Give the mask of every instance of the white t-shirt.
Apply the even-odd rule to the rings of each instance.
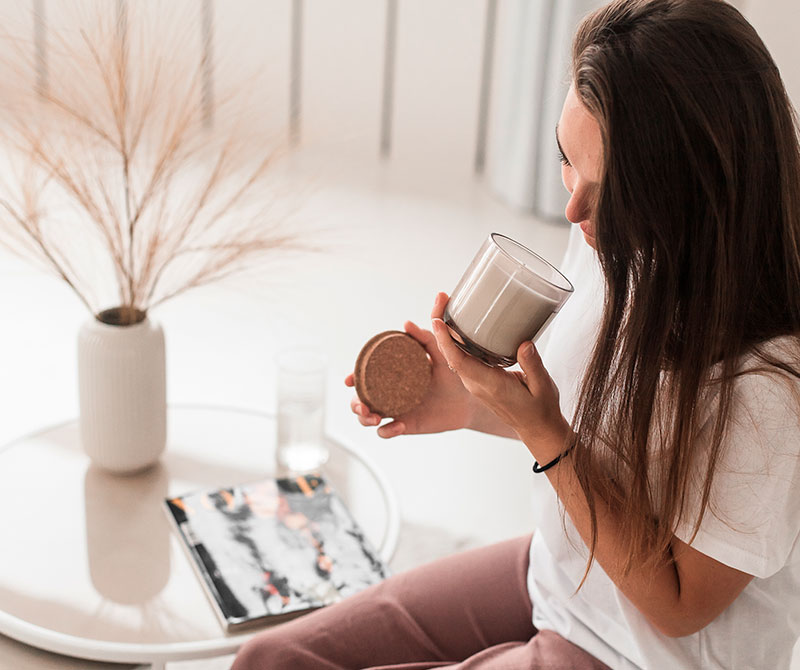
[[[794,395],[800,392],[800,383],[778,381],[775,376],[752,373],[737,378],[731,426],[713,484],[712,503],[718,515],[707,513],[691,546],[723,563],[755,576],[741,594],[722,614],[699,632],[682,638],[669,638],[659,633],[615,586],[596,561],[582,588],[575,592],[585,572],[587,549],[567,516],[565,535],[558,499],[549,485],[537,502],[540,521],[531,544],[528,587],[533,607],[533,623],[537,628],[554,630],[614,669],[682,670],[699,669],[789,669],[793,646],[800,635],[800,425]],[[549,345],[543,353],[544,362],[560,389],[562,410],[568,418],[574,411],[577,391],[597,333],[603,298],[603,280],[594,250],[587,246],[575,225],[562,270],[577,289],[551,326]],[[691,535],[690,528],[678,527],[675,535],[687,542]],[[771,343],[774,347],[787,346],[788,339]]]

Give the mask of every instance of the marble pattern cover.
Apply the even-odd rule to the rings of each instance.
[[[322,477],[314,475],[293,478],[269,479],[233,487],[193,493],[165,500],[165,507],[224,628],[230,632],[245,626],[276,622],[338,601],[384,579],[389,571],[340,498]]]

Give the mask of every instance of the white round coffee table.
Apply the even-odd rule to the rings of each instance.
[[[0,554],[0,633],[37,648],[78,658],[109,662],[149,664],[160,669],[167,662],[231,654],[254,633],[228,635],[223,632],[186,557],[168,523],[161,504],[166,497],[214,487],[253,481],[274,473],[274,417],[265,414],[217,407],[182,406],[169,408],[168,447],[160,463],[146,473],[128,477],[113,476],[92,466],[81,449],[76,421],[49,428],[9,444],[0,451],[0,535],[4,549]],[[324,471],[385,561],[392,559],[400,524],[396,500],[386,480],[362,452],[330,437],[331,458]]]

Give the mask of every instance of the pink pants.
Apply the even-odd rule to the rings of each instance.
[[[245,644],[236,657],[232,670],[422,670],[430,668],[447,668],[493,670],[608,670],[607,666],[552,631],[539,631],[532,625],[531,608],[526,583],[530,537],[508,541],[441,559],[395,576],[339,603],[269,629]]]

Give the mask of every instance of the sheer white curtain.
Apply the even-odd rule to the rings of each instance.
[[[562,219],[567,196],[561,181],[554,133],[569,80],[568,70],[572,36],[581,18],[591,10],[604,4],[606,0],[509,0],[500,17],[500,38],[497,43],[497,81],[494,101],[495,111],[490,143],[488,174],[490,184],[501,198],[513,206],[530,211],[544,219]]]

